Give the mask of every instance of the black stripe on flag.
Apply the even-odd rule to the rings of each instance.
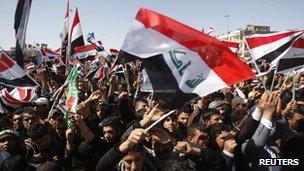
[[[23,11],[25,0],[19,0],[16,8],[15,17],[14,28],[16,31],[17,32],[19,28],[20,25],[23,12]]]
[[[33,81],[26,75],[25,76],[15,79],[11,80],[5,79],[0,77],[0,84],[11,87],[34,87],[38,85]]]
[[[74,48],[80,46],[84,46],[84,39],[82,34],[81,36],[75,39],[71,42],[71,54],[70,52],[71,56],[75,53],[75,52]]]
[[[23,70],[24,68],[24,55],[22,51],[18,40],[16,40],[16,58],[15,56],[16,60],[16,62]]]
[[[170,108],[178,108],[182,106],[187,102],[196,97],[198,97],[198,95],[193,93],[185,93],[181,91],[175,78],[171,70],[166,63],[162,54],[143,59],[122,51],[121,54],[123,62],[124,61],[128,61],[134,59],[141,59],[143,68],[145,68],[151,82],[153,89],[155,98],[163,100],[165,104],[165,107]]]
[[[265,59],[270,63],[283,53],[290,47],[291,47],[295,40],[296,40],[303,34],[299,34],[301,35],[296,36],[288,42],[284,44],[284,45],[273,51],[265,55],[258,60],[259,61],[263,61],[260,59]]]
[[[280,59],[278,66],[278,72],[281,71],[293,69],[296,69],[304,66],[304,58],[302,57],[300,58],[284,58]]]

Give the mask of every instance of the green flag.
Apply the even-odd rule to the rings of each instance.
[[[78,94],[77,83],[78,71],[77,67],[74,67],[71,71],[69,75],[68,76],[67,80],[69,81],[69,84],[67,88],[67,94],[66,105],[69,112],[71,112],[76,113],[76,109],[78,101]]]
[[[78,87],[77,83],[78,71],[78,67],[73,67],[69,75],[68,76],[67,80],[69,85],[68,84],[67,91],[66,103],[67,111],[69,112],[76,113],[77,106],[78,102]],[[67,122],[69,128],[71,126],[71,122],[66,114],[65,118]]]

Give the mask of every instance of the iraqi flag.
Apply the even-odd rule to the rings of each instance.
[[[1,90],[0,99],[0,103],[3,111],[7,112],[10,111],[10,112],[13,111],[30,102],[32,102],[38,99],[38,97],[36,93],[35,92],[35,88],[33,87],[20,87],[13,89],[10,93],[6,88]]]
[[[300,38],[295,41],[290,49],[280,60],[278,66],[278,72],[280,73],[284,73],[288,72],[292,70],[296,70],[302,68],[304,65],[304,37],[303,34]]]
[[[43,56],[43,61],[47,62],[48,61],[54,61],[54,59],[58,56],[60,56],[60,54],[53,51],[45,47],[41,47],[41,52]]]
[[[62,39],[61,42],[61,54],[64,60],[62,61],[67,61],[65,60],[66,58],[68,44],[68,40],[69,24],[69,2],[68,0],[65,14],[64,23],[63,30],[61,38]]]
[[[30,11],[31,7],[32,0],[18,0],[17,3],[17,5],[15,13],[15,18],[14,25],[16,40],[16,61],[18,65],[22,68],[24,67],[25,46],[25,42],[27,25]]]
[[[199,96],[204,96],[218,90],[234,84],[254,77],[254,73],[251,70],[248,65],[241,61],[224,43],[217,39],[209,36],[201,32],[181,23],[161,14],[155,12],[148,9],[141,8],[138,13],[135,21],[125,38],[120,54],[125,58],[130,58],[141,59],[143,67],[145,68],[155,92],[167,92],[172,93],[168,100],[171,100],[171,104],[180,105],[194,97]]]
[[[289,51],[295,41],[302,36],[303,32],[303,30],[294,30],[292,31],[285,31],[267,34],[255,34],[250,36],[246,36],[246,41],[252,58],[258,62],[264,60],[264,59],[268,61],[271,65],[272,67],[276,66],[277,62]]]
[[[97,54],[96,45],[92,44],[88,45],[80,46],[74,48],[74,53],[75,51],[74,55],[78,58],[76,59],[85,59],[90,56],[95,56]]]
[[[110,69],[106,66],[108,65],[104,65],[100,67],[98,67],[89,72],[85,77],[86,78],[94,79],[98,80],[102,80],[106,75],[109,70]]]
[[[70,51],[71,49],[70,56],[70,62],[71,64],[74,59],[73,55],[75,54],[75,47],[82,46],[84,46],[84,39],[80,22],[80,20],[78,12],[78,8],[76,8],[76,10],[74,18],[72,25],[71,32],[71,39],[70,37],[71,44]]]
[[[8,55],[3,52],[0,52],[0,84],[11,87],[29,87],[38,86],[33,80],[33,79],[29,77],[23,69],[11,59]]]
[[[237,53],[239,48],[239,43],[235,42],[228,41],[222,40],[221,40],[233,53]]]

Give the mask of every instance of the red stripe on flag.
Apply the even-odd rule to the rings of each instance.
[[[32,98],[32,89],[22,88],[17,88],[17,90],[19,94],[20,100],[23,101],[27,102],[28,101]]]
[[[292,47],[299,48],[300,48],[304,49],[304,38],[302,37],[299,38],[299,39],[295,41]]]
[[[0,56],[0,72],[4,72],[4,71],[13,67],[14,63],[5,53],[1,53]]]
[[[96,50],[96,45],[94,45],[90,44],[92,45],[79,46],[74,48],[75,52],[76,53],[87,52],[92,50]]]
[[[78,12],[78,8],[76,7],[75,17],[74,18],[72,26],[72,30],[74,30],[74,27],[79,23],[80,23],[79,15]],[[71,35],[72,35],[72,34],[71,33]]]
[[[15,105],[22,105],[23,103],[17,100],[13,97],[11,96],[7,90],[6,88],[3,92],[4,94],[3,93],[3,98],[9,103]]]
[[[237,82],[248,79],[254,77],[254,74],[251,70],[248,65],[241,61],[224,43],[219,40],[204,34],[199,31],[177,21],[170,18],[147,9],[141,8],[138,13],[136,17],[137,20],[144,24],[144,27],[152,29],[166,36],[191,50],[198,53],[203,61],[220,77],[226,84],[231,85]]]
[[[239,46],[239,43],[227,41],[221,40],[225,45],[231,48],[237,48],[238,50]]]
[[[250,38],[252,37],[247,37],[246,39],[248,43],[249,48],[252,49],[257,47],[260,46],[271,43],[284,38],[292,35],[296,33],[302,32],[302,29],[300,32],[300,30],[298,31],[291,31],[279,34],[275,34],[271,36],[266,36],[254,37]]]

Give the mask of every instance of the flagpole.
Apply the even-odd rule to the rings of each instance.
[[[274,84],[277,72],[279,63],[278,61],[278,64],[275,69],[273,76],[271,85],[270,90],[270,92],[272,92],[274,87]]]
[[[294,69],[292,72],[293,73],[292,86],[292,99],[294,102],[295,98],[295,93],[296,81],[297,83],[296,78],[296,73]]]
[[[66,64],[66,68],[65,75],[68,75],[70,64],[69,66],[70,52],[70,45],[71,47],[70,42],[71,44],[70,39],[71,34],[70,36],[71,33],[70,30],[69,18],[70,14],[69,11],[70,13],[69,9],[70,11],[69,4],[70,6],[70,1],[68,0],[68,6],[67,10],[68,14],[67,24],[68,30],[68,44],[66,50],[66,58],[65,56],[66,60],[65,62]]]

